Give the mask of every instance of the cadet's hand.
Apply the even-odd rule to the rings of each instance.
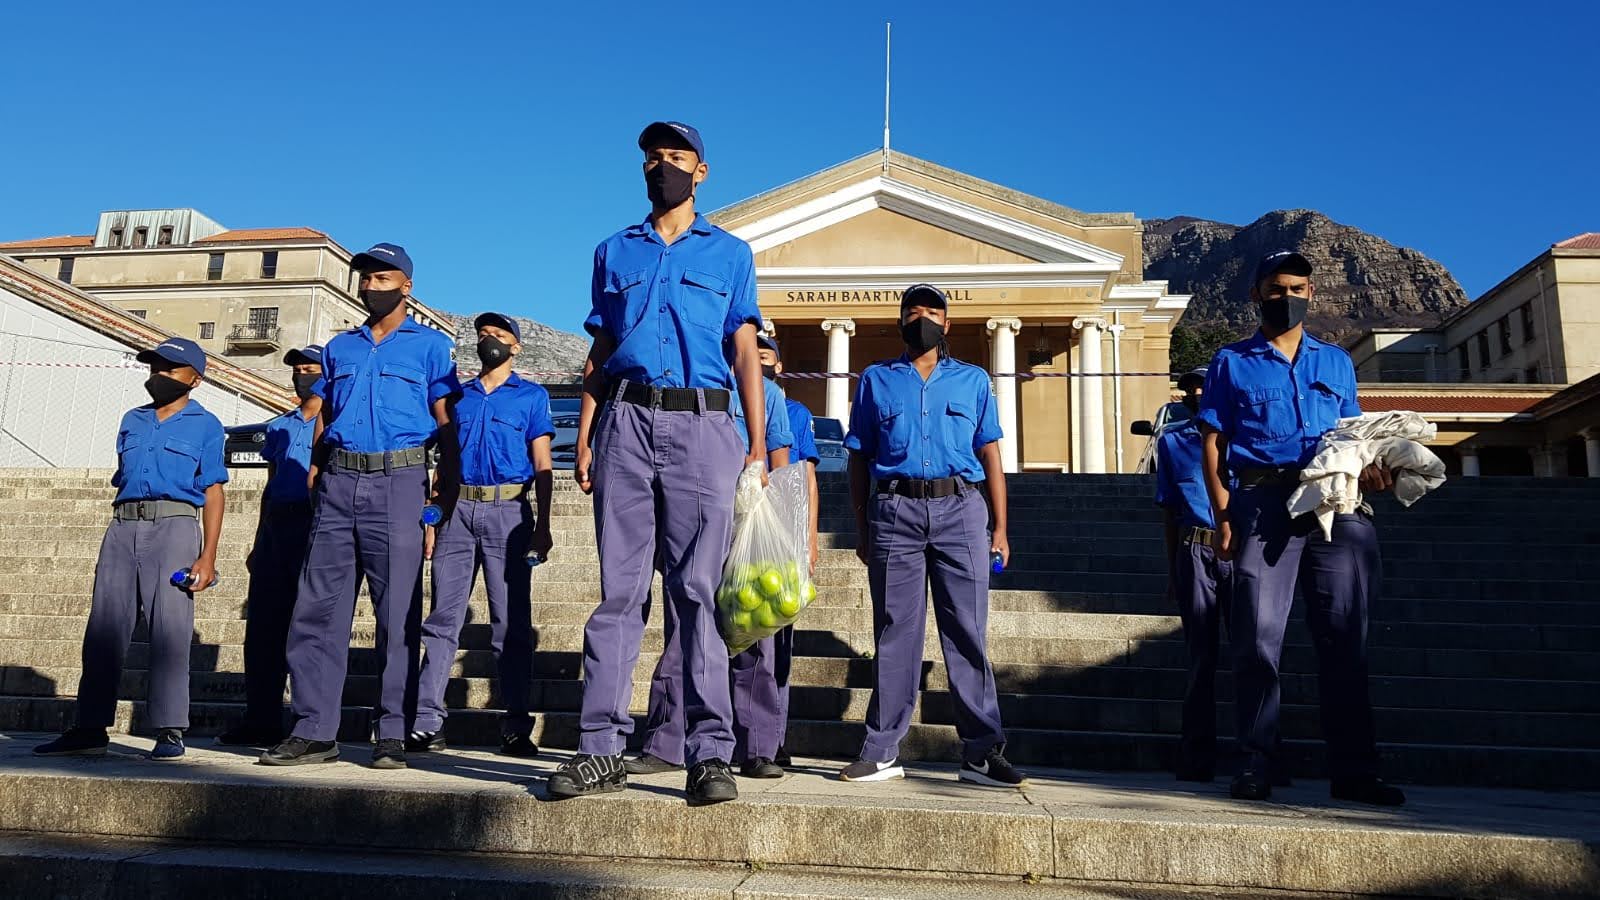
[[[196,585],[189,593],[198,594],[209,588],[216,575],[215,564],[203,558],[195,561],[190,568],[191,574],[195,579]]]
[[[307,485],[308,491],[315,493],[316,484],[319,474],[319,466],[313,463],[308,467]]]
[[[1233,557],[1233,537],[1231,524],[1224,518],[1214,531],[1213,542],[1213,547],[1218,558],[1223,561],[1231,561]]]
[[[541,526],[535,530],[531,538],[530,549],[542,558],[548,560],[550,552],[553,546],[553,539],[548,527]]]
[[[434,551],[436,536],[436,526],[425,526],[424,545],[424,559],[431,560]]]
[[[583,493],[588,494],[592,492],[593,487],[590,476],[593,458],[592,449],[586,445],[577,447],[574,471],[574,476],[577,483]]]
[[[858,530],[856,541],[855,554],[858,559],[864,564],[868,564],[869,544],[869,534],[868,529],[863,528]]]
[[[810,572],[814,578],[815,572],[820,556],[819,542],[815,539],[810,542],[809,556]]]
[[[769,483],[768,473],[766,463],[766,454],[764,450],[760,452],[753,451],[746,456],[745,463],[745,467],[758,463],[761,463],[761,482],[763,487],[767,487]]]
[[[1364,493],[1382,492],[1391,489],[1393,485],[1393,477],[1391,471],[1377,462],[1367,466],[1362,472],[1359,479],[1360,487]]]
[[[1010,551],[1008,537],[1005,529],[994,531],[991,542],[991,553],[998,552],[1002,554],[1003,563],[1008,567],[1010,560]]]

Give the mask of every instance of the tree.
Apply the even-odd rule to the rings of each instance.
[[[1193,325],[1179,325],[1173,329],[1170,342],[1169,363],[1171,372],[1179,374],[1208,366],[1212,358],[1220,347],[1240,339],[1240,335],[1232,326],[1218,322],[1204,322]]]

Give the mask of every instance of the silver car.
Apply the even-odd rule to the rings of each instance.
[[[1156,438],[1166,429],[1183,423],[1193,417],[1187,406],[1180,402],[1169,402],[1161,407],[1154,420],[1141,420],[1133,422],[1129,431],[1135,436],[1145,436],[1149,438],[1134,472],[1141,474],[1153,474],[1156,469]]]

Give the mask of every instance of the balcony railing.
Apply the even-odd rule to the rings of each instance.
[[[280,345],[281,329],[275,325],[239,324],[232,327],[227,338],[228,349],[256,349],[277,350]]]

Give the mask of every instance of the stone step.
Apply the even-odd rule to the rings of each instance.
[[[461,752],[418,758],[411,772],[378,772],[345,763],[290,770],[253,767],[250,754],[192,749],[192,761],[159,768],[136,757],[148,740],[119,740],[111,757],[89,763],[27,758],[31,738],[5,741],[3,789],[12,801],[0,808],[0,828],[141,840],[202,840],[241,848],[516,854],[650,865],[662,860],[744,864],[756,875],[778,875],[785,866],[820,868],[824,874],[947,873],[966,879],[1039,880],[1110,882],[1124,898],[1144,885],[1251,891],[1289,890],[1518,900],[1594,894],[1600,886],[1592,855],[1600,837],[1592,798],[1502,791],[1413,789],[1412,805],[1395,812],[1330,803],[1320,782],[1282,790],[1283,804],[1247,805],[1225,800],[1222,786],[1178,792],[1163,778],[1039,772],[1023,792],[961,789],[949,767],[916,767],[906,782],[856,786],[828,779],[829,767],[810,767],[771,782],[741,781],[741,801],[697,810],[682,803],[680,773],[654,776],[619,794],[559,803],[541,802],[542,778],[554,765]],[[628,876],[665,878],[666,868],[641,869],[609,869],[608,897],[654,896],[659,884],[620,885]],[[676,892],[707,888],[738,897],[708,868],[694,883],[670,885]],[[962,895],[1007,897],[971,880],[956,889]],[[777,892],[785,896],[829,896],[797,884]],[[228,853],[191,857],[192,865],[219,865]],[[137,866],[121,865],[131,887],[143,877]],[[496,859],[474,857],[482,872],[496,872]],[[316,865],[297,854],[285,873]],[[271,881],[261,881],[261,896],[282,896]],[[434,857],[412,855],[407,874]],[[351,760],[365,759],[363,748],[345,747]],[[98,853],[121,853],[114,843]]]

